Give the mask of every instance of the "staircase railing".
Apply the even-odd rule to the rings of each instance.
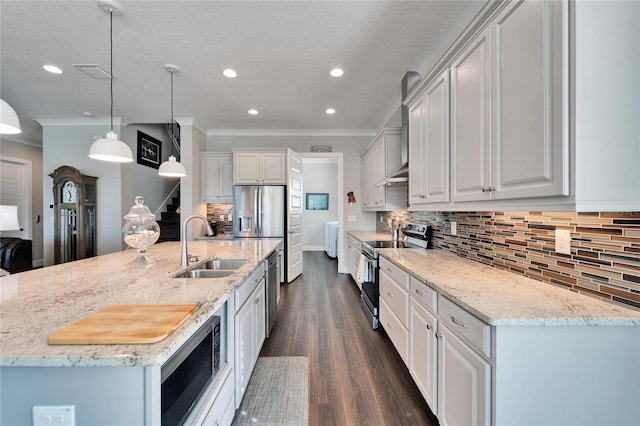
[[[167,132],[173,145],[173,147],[177,152],[176,156],[179,162],[180,156],[180,125],[177,123],[167,123],[165,126]]]
[[[154,212],[156,219],[160,218],[159,214],[166,209],[168,202],[179,189],[180,187],[180,181],[178,181],[178,182],[166,197],[160,205]]]

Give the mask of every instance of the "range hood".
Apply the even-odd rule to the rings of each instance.
[[[409,117],[408,106],[404,105],[404,100],[412,89],[415,87],[420,80],[420,74],[414,71],[408,71],[403,78],[401,84],[402,95],[401,116],[401,153],[402,165],[399,169],[389,176],[378,182],[376,186],[380,187],[387,186],[406,186],[408,183],[408,167]]]

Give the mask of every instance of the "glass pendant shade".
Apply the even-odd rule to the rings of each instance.
[[[160,166],[158,171],[158,175],[168,177],[182,177],[186,176],[186,169],[181,163],[177,161],[175,156],[171,155],[167,161],[163,162]]]
[[[118,136],[114,131],[109,131],[104,138],[99,139],[93,142],[90,148],[89,158],[103,161],[124,163],[133,161],[133,156],[131,148],[123,141],[118,140]]]
[[[4,100],[0,99],[0,134],[17,134],[21,133],[21,128],[19,118],[17,114],[13,108]]]

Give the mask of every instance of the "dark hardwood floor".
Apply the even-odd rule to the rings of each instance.
[[[309,425],[437,425],[436,421],[413,381],[406,367],[383,331],[372,330],[360,305],[358,288],[349,274],[337,274],[337,261],[327,257],[324,252],[304,252],[304,274],[291,283],[282,285],[277,317],[269,339],[265,341],[260,356],[307,356],[309,360]]]

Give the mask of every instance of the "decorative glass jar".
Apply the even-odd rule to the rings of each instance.
[[[158,239],[160,235],[160,229],[158,224],[155,219],[155,215],[144,204],[144,200],[142,196],[135,197],[135,205],[132,206],[128,214],[124,216],[125,222],[122,231],[125,243],[131,247],[137,249],[139,256],[133,261],[142,261],[148,263],[152,262],[146,255],[147,248],[155,243]]]

